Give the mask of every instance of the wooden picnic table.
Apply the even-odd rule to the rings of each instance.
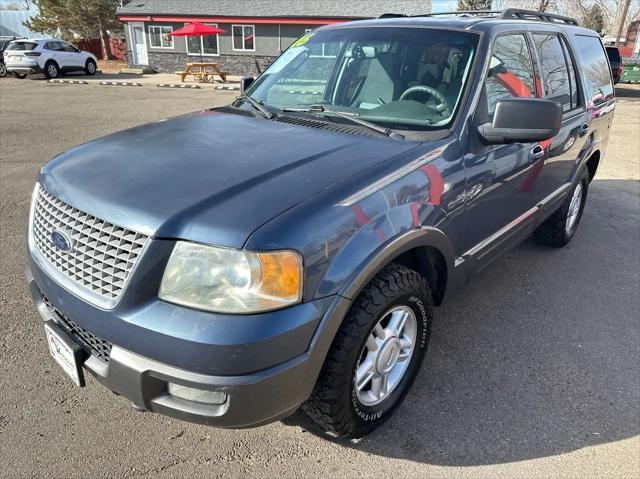
[[[182,83],[188,76],[192,76],[195,79],[201,82],[214,82],[215,76],[219,76],[223,82],[226,82],[227,73],[220,70],[217,63],[199,62],[186,63],[186,67],[184,71],[177,71],[176,74],[180,75]]]

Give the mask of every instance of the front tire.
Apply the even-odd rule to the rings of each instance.
[[[569,243],[575,234],[581,219],[586,201],[589,187],[589,177],[586,168],[583,168],[578,177],[578,179],[559,209],[555,212],[537,228],[534,234],[535,239],[541,244],[558,248],[562,247]]]
[[[4,63],[0,63],[0,77],[4,77],[7,75],[7,71],[6,67]]]
[[[54,79],[60,76],[60,71],[58,66],[55,62],[51,61],[50,61],[45,64],[44,73],[47,79]]]
[[[354,438],[361,437],[376,428],[393,414],[403,401],[414,380],[426,351],[432,319],[432,305],[431,292],[423,277],[411,269],[392,263],[386,267],[372,280],[355,301],[338,332],[330,349],[311,397],[303,405],[303,410],[324,430],[342,436]]]
[[[86,62],[85,70],[85,74],[91,76],[95,75],[97,70],[97,66],[94,60],[90,59]]]
[[[17,73],[18,72],[13,72],[13,76],[18,79],[25,79],[27,76],[27,74]]]

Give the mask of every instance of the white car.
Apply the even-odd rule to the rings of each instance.
[[[16,78],[25,78],[27,74],[38,73],[44,73],[47,78],[56,78],[63,73],[74,71],[83,71],[88,75],[94,75],[97,70],[97,58],[89,52],[83,51],[64,41],[57,39],[25,39],[12,41],[7,47],[4,53],[4,58],[7,71],[12,73]]]

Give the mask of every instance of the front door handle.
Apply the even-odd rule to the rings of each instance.
[[[529,153],[529,160],[532,164],[540,159],[541,159],[545,156],[545,152],[544,148],[540,145],[538,144],[531,149]]]
[[[579,136],[581,137],[587,134],[589,130],[590,127],[589,124],[585,123],[580,127],[579,132]]]

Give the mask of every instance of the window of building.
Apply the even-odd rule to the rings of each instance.
[[[255,51],[255,29],[254,25],[232,25],[232,34],[233,50],[240,51]]]
[[[530,49],[524,36],[520,34],[499,36],[494,43],[489,71],[485,83],[489,120],[492,121],[497,101],[503,98],[518,97],[535,97],[535,77]]]
[[[535,33],[533,36],[535,45],[538,52],[541,68],[541,76],[544,93],[544,98],[552,100],[562,105],[563,111],[568,111],[572,109],[572,99],[575,88],[575,78],[572,86],[565,54],[558,35],[554,34],[543,34]]]
[[[201,54],[204,56],[215,56],[219,55],[218,40],[218,35],[190,36],[186,36],[187,52],[190,55],[194,55],[198,56]],[[207,23],[206,25],[217,27],[218,25],[214,23]]]
[[[591,102],[595,105],[613,98],[613,87],[608,59],[599,37],[576,35],[576,41],[580,55],[582,58],[588,81],[586,96],[591,99]]]
[[[150,47],[155,48],[167,48],[171,49],[174,48],[173,41],[173,37],[170,35],[173,31],[173,27],[169,26],[149,26]]]

